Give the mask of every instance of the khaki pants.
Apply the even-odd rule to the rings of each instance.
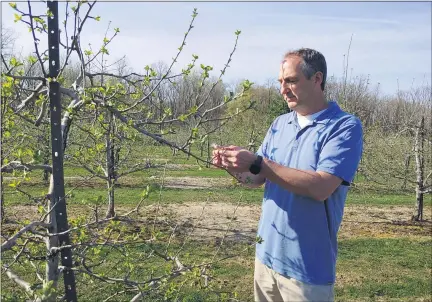
[[[288,278],[279,274],[265,265],[259,260],[255,258],[254,287],[254,296],[256,302],[293,302],[314,301],[318,302],[330,301],[334,301],[333,285],[314,285],[303,283],[292,278]]]

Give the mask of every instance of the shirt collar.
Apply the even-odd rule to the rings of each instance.
[[[321,114],[316,118],[312,121],[315,123],[322,124],[327,124],[335,114],[341,111],[341,110],[338,104],[334,101],[329,101],[328,104],[328,108]],[[290,111],[292,112],[288,113],[286,122],[289,124],[295,121],[297,122],[297,117],[294,111]]]
[[[335,114],[336,114],[342,111],[341,110],[338,104],[334,101],[329,101],[328,104],[329,105],[326,111],[325,111],[317,117],[314,121],[315,122],[319,124],[327,124]]]

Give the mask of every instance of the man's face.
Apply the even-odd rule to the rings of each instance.
[[[289,108],[293,110],[298,110],[302,108],[307,107],[311,100],[311,96],[313,92],[316,87],[316,83],[314,83],[314,77],[308,80],[303,73],[301,69],[301,64],[303,59],[297,56],[291,56],[287,58],[281,65],[279,76],[279,81],[281,84],[281,93],[287,103]]]

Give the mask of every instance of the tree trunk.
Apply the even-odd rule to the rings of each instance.
[[[109,179],[108,179],[107,183],[108,195],[108,207],[106,215],[106,218],[110,218],[115,216],[115,207],[114,190],[114,186],[115,184],[113,180]]]
[[[1,173],[0,173],[1,191],[0,196],[1,194],[0,198],[1,216],[1,222],[5,221],[4,218],[5,213],[4,208],[4,192],[3,177]],[[3,161],[2,160],[1,166],[3,165]]]
[[[39,141],[44,143],[44,147],[41,147],[43,164],[45,165],[49,165],[50,161],[50,151],[49,149],[50,143],[49,139],[50,141],[49,132],[51,130],[44,125],[42,125],[41,130],[42,132],[39,137]],[[43,174],[43,183],[48,184],[50,180],[50,174],[51,173],[44,169]]]
[[[411,157],[411,156],[409,153],[405,158],[405,164],[404,179],[403,183],[401,187],[402,190],[405,190],[406,188],[409,175],[409,168]]]
[[[1,218],[1,222],[5,222],[4,197],[4,191],[3,174],[4,173],[0,172],[0,190],[1,190],[0,194],[0,198]],[[1,124],[0,137],[0,141],[3,142],[3,138],[4,124],[3,122],[5,118],[6,107],[2,107],[1,118]],[[3,154],[3,148],[0,148],[0,167],[3,167],[3,159],[4,161]],[[4,105],[2,106],[6,106],[7,101],[4,101]]]
[[[106,137],[106,164],[107,178],[108,200],[108,207],[106,215],[107,219],[115,216],[115,203],[114,186],[116,178],[115,171],[115,157],[114,146],[115,146],[113,137],[114,125],[113,115],[112,111],[107,113],[108,119],[108,127]]]
[[[59,276],[58,265],[59,267],[59,259],[57,255],[51,257],[47,260],[46,267],[46,281],[47,283],[51,281],[53,282],[52,287],[56,290]],[[53,174],[50,178],[50,184],[48,196],[50,196],[49,205],[49,211],[55,205],[54,182]],[[49,221],[47,222],[51,224],[49,231],[51,233],[57,233],[56,210],[53,210],[48,217]],[[47,253],[49,254],[52,247],[58,247],[58,240],[57,236],[46,237],[46,241]],[[46,301],[55,301],[55,295],[51,295]]]
[[[211,160],[211,155],[212,153],[210,149],[210,138],[208,135],[207,140],[207,162],[206,167],[209,168],[210,168],[210,164],[209,163]]]
[[[417,177],[416,178],[417,182],[416,189],[416,205],[413,217],[412,218],[413,221],[423,221],[423,216],[424,184],[424,117],[422,117],[418,127],[416,131],[415,140],[415,144],[414,148],[416,163],[416,173]]]

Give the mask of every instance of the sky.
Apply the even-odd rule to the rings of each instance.
[[[280,62],[286,51],[302,47],[314,48],[326,56],[329,76],[342,77],[344,61],[352,37],[348,65],[349,77],[369,76],[371,85],[380,84],[380,91],[384,94],[394,94],[398,89],[405,90],[431,82],[431,2],[208,2],[199,2],[98,2],[90,15],[101,17],[100,21],[91,20],[82,34],[81,43],[86,49],[89,42],[93,48],[99,47],[110,23],[110,34],[117,26],[121,31],[108,47],[111,63],[125,55],[128,63],[134,71],[143,72],[145,66],[161,61],[170,64],[189,26],[193,9],[197,8],[198,14],[186,45],[174,68],[177,72],[190,63],[193,54],[199,55],[198,64],[210,65],[214,68],[210,75],[218,76],[234,46],[236,30],[241,30],[236,51],[223,80],[228,83],[234,83],[245,78],[257,84],[264,84],[268,81],[276,81]],[[15,43],[15,49],[25,54],[34,51],[32,37],[23,23],[14,23],[14,12],[7,3],[2,2],[2,24],[15,32],[18,38]],[[43,12],[45,4],[36,2],[32,4],[34,12]],[[63,21],[65,4],[60,2],[59,8]],[[27,11],[26,2],[17,2],[18,7]],[[41,46],[47,41],[41,39]]]

